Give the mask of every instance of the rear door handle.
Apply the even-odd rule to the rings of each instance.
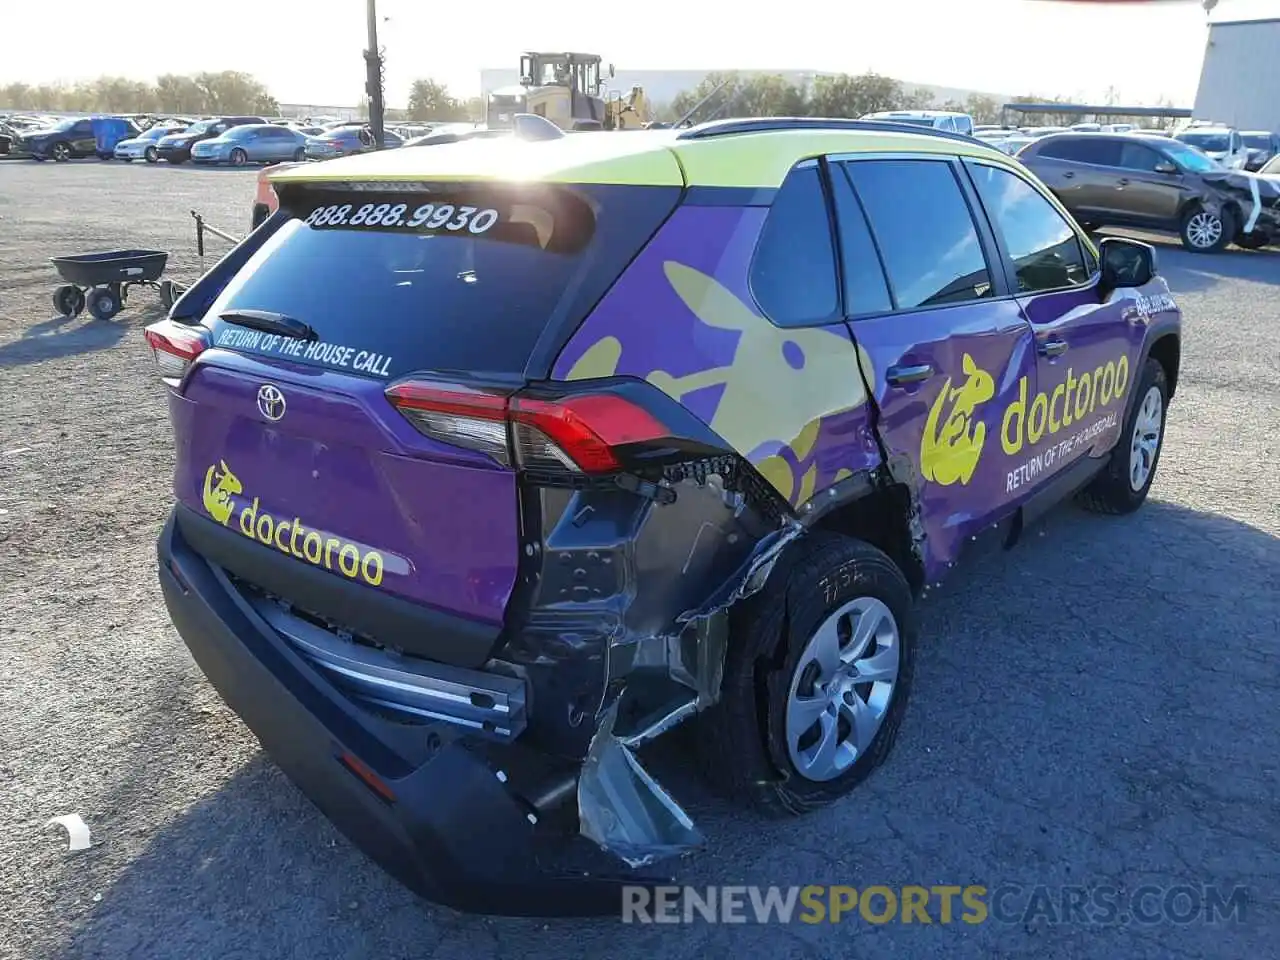
[[[898,387],[922,382],[932,376],[934,369],[930,363],[910,365],[900,365],[889,368],[886,372],[886,380],[892,386]]]
[[[1058,339],[1041,341],[1038,345],[1038,352],[1042,355],[1051,358],[1055,358],[1060,356],[1066,352],[1069,346],[1067,341]]]
[[[1131,181],[1127,178],[1121,178],[1117,180],[1117,186],[1122,187],[1127,186]]]
[[[1065,171],[1062,175],[1064,179],[1072,179],[1075,175],[1073,171]]]

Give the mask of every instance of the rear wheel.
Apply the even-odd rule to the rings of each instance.
[[[699,745],[710,782],[773,816],[796,815],[824,806],[852,791],[888,755],[904,714],[912,675],[915,629],[912,593],[901,571],[885,554],[864,542],[817,531],[794,544],[764,587],[735,613],[720,702],[701,719]]]
[[[236,148],[231,151],[229,158],[231,165],[238,167],[244,166],[248,160],[247,154],[242,148]]]
[[[1180,237],[1184,248],[1194,252],[1218,252],[1225,248],[1235,234],[1234,220],[1229,210],[1214,212],[1198,205],[1187,210],[1182,217],[1180,228]]]
[[[52,157],[57,162],[64,162],[70,160],[73,154],[70,143],[60,141],[54,144],[52,148]]]
[[[294,151],[293,158],[293,162],[304,162],[306,158],[306,153],[304,148],[300,147]]]
[[[53,295],[53,305],[58,314],[65,317],[76,317],[85,307],[85,296],[75,285],[64,285],[57,288]]]

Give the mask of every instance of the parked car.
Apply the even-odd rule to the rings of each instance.
[[[159,158],[174,164],[181,164],[190,159],[193,146],[199,142],[217,137],[234,127],[247,124],[261,125],[265,122],[259,117],[227,116],[201,120],[191,125],[184,131],[166,136],[157,141],[156,146]]]
[[[120,142],[115,146],[114,155],[116,159],[127,161],[142,159],[149,163],[156,163],[159,158],[157,147],[158,141],[164,137],[181,133],[186,128],[180,125],[158,122],[137,136]]]
[[[249,163],[277,163],[285,161],[300,161],[305,159],[305,146],[307,139],[303,134],[289,127],[269,124],[250,124],[234,127],[216,137],[196,143],[192,149],[191,158],[194,163],[219,164],[243,166]]]
[[[974,128],[973,118],[968,114],[949,111],[929,110],[903,110],[901,111],[883,111],[865,115],[860,119],[887,121],[924,126],[950,132],[972,135]]]
[[[367,126],[362,124],[346,124],[327,129],[323,132],[307,139],[305,146],[305,156],[310,159],[323,160],[366,152],[373,149],[373,140],[371,132]],[[399,148],[405,142],[393,132],[385,130],[383,140],[383,149]]]
[[[1027,127],[1021,128],[1019,132],[1026,137],[1037,138],[1057,133],[1066,132],[1068,128],[1060,126],[1039,126],[1037,127]]]
[[[1249,157],[1249,152],[1238,130],[1227,127],[1193,126],[1182,130],[1175,134],[1175,139],[1195,147],[1229,170],[1245,170]]]
[[[20,135],[17,130],[6,122],[0,119],[0,155],[5,155],[9,154],[12,143]]]
[[[1242,131],[1241,136],[1248,153],[1244,168],[1249,171],[1258,171],[1275,156],[1280,155],[1280,135],[1266,131]]]
[[[813,810],[849,794],[889,753],[906,711],[916,653],[919,592],[943,578],[982,534],[1009,544],[1050,505],[1077,490],[1085,507],[1126,514],[1143,504],[1156,472],[1179,371],[1181,319],[1149,245],[1117,237],[1094,244],[1033,175],[998,151],[960,134],[886,132],[856,121],[763,118],[711,123],[662,138],[572,134],[546,143],[503,138],[292,167],[274,174],[282,209],[202,276],[147,335],[170,400],[176,443],[175,503],[157,543],[159,581],[174,625],[205,674],[287,774],[357,845],[418,893],[466,911],[615,913],[626,868],[688,849],[701,839],[676,799],[644,771],[637,747],[698,714],[690,741],[713,785],[733,799],[785,817]],[[603,878],[591,860],[557,871],[555,837],[585,853],[617,855]]]
[[[11,153],[28,155],[40,161],[51,159],[62,162],[73,159],[94,156],[97,150],[97,142],[92,119],[87,117],[64,119],[48,127],[25,130],[10,146]]]
[[[1277,155],[1267,162],[1257,173],[1261,176],[1270,177],[1280,177],[1280,155]]]
[[[1008,155],[1013,156],[1017,156],[1022,149],[1029,144],[1033,142],[1038,138],[1017,134],[995,142],[992,145]]]
[[[1280,188],[1250,174],[1230,170],[1179,138],[1138,137],[1130,134],[1065,134],[1044,138],[1020,150],[1019,157],[1050,189],[1079,221],[1092,229],[1102,226],[1125,226],[1177,233],[1187,250],[1215,253],[1234,241],[1239,246],[1256,249],[1280,237]]]

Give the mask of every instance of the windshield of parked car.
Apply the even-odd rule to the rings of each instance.
[[[895,123],[900,123],[924,126],[927,127],[933,127],[934,123],[933,119],[929,117],[913,116],[888,116],[884,117],[878,117],[874,119]]]
[[[186,132],[192,134],[202,134],[208,132],[218,121],[214,119],[200,120],[188,128]]]
[[[1242,138],[1246,146],[1253,149],[1270,149],[1271,145],[1270,136],[1266,134],[1243,134]]]
[[[69,131],[82,121],[78,118],[68,118],[59,122],[50,129],[54,132],[65,132]]]
[[[1194,146],[1206,152],[1227,152],[1229,148],[1229,138],[1227,134],[1221,133],[1195,133],[1190,132],[1179,134],[1176,139]]]
[[[1161,145],[1170,158],[1183,169],[1197,173],[1203,173],[1219,171],[1225,169],[1217,161],[1208,156],[1195,146],[1187,144],[1179,139],[1173,139]]]
[[[146,131],[139,135],[138,139],[149,141],[155,141],[165,136],[181,132],[181,128],[177,127],[153,126]]]

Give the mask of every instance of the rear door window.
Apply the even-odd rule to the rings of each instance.
[[[1120,150],[1118,141],[1100,137],[1055,138],[1037,149],[1035,153],[1040,157],[1065,160],[1104,166],[1118,166],[1120,157]]]
[[[836,318],[839,304],[832,228],[819,168],[815,162],[809,162],[790,171],[772,204],[764,225],[751,268],[750,285],[759,307],[776,325],[789,327],[824,323]]]
[[[930,160],[849,161],[843,165],[861,202],[884,263],[896,309],[911,309],[979,300],[993,295],[990,273],[970,209],[949,162]]]
[[[571,328],[585,316],[675,206],[679,188],[612,186],[409,185],[412,190],[361,183],[322,188],[306,184],[281,185],[281,208],[288,217],[224,286],[203,317],[217,346],[367,376],[395,378],[413,370],[521,375],[547,326]],[[239,311],[263,311],[301,321],[314,330],[315,340],[288,338],[221,318]]]

